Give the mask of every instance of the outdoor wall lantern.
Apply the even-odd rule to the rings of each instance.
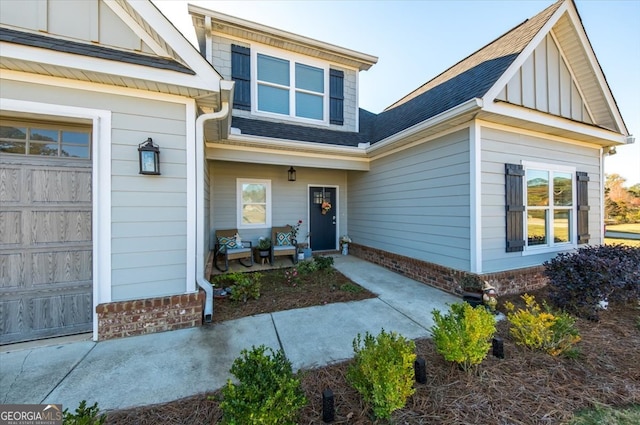
[[[160,166],[159,157],[160,153],[158,145],[154,144],[150,137],[146,141],[140,144],[138,149],[139,153],[139,165],[140,169],[139,174],[148,175],[160,175]]]
[[[288,181],[296,181],[296,171],[293,167],[290,167],[289,171],[288,169]]]

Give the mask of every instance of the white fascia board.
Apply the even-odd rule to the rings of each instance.
[[[621,145],[627,143],[625,135],[609,130],[573,121],[563,117],[554,116],[547,113],[522,107],[504,102],[491,102],[483,107],[484,112],[494,113],[508,117],[524,120],[534,123],[557,128],[563,130],[582,134],[587,136],[604,140],[612,144]]]
[[[330,169],[340,169],[347,170],[368,171],[370,168],[368,159],[362,158],[356,158],[344,156],[334,155],[311,154],[307,152],[291,151],[272,149],[264,149],[246,146],[237,146],[221,144],[207,144],[206,158],[209,160],[216,160],[249,163],[255,163],[273,165],[292,165],[300,167],[308,167]]]
[[[367,149],[367,154],[372,154],[380,149],[385,148],[394,143],[404,139],[416,133],[418,133],[431,127],[473,110],[482,108],[483,104],[482,100],[478,98],[473,98],[468,101],[463,103],[426,120],[375,143],[375,144]]]
[[[12,43],[0,42],[0,50],[4,57],[37,63],[58,66],[66,68],[124,77],[193,88],[215,92],[219,92],[219,77],[208,80],[201,75],[192,75],[174,71],[98,58],[49,50],[35,47],[19,45]]]
[[[483,98],[484,104],[489,104],[493,102],[502,90],[515,74],[519,70],[530,55],[532,55],[534,50],[544,39],[567,9],[568,2],[565,1],[554,13],[548,20],[525,48],[521,52],[502,75],[487,92]]]
[[[150,1],[129,1],[130,6],[140,14],[157,33],[187,64],[200,77],[217,87],[217,82],[223,78],[213,67],[184,36]]]
[[[139,25],[131,15],[118,3],[114,0],[103,0],[106,5],[146,44],[150,47],[155,54],[164,57],[171,57],[170,53],[163,47],[149,34],[142,28]],[[153,25],[150,26],[154,29]]]

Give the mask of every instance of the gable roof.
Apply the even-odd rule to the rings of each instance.
[[[625,126],[602,71],[589,42],[574,4],[572,0],[559,0],[531,18],[523,22],[397,101],[377,115],[360,109],[360,143],[376,143],[413,128],[430,119],[436,119],[475,99],[483,109],[495,112],[494,103],[499,92],[518,70],[519,65],[530,56],[532,52],[552,29],[560,44],[566,44],[572,50],[564,52],[578,82],[582,83],[585,101],[596,109],[593,128],[600,128],[627,136]],[[355,137],[341,131],[323,130],[312,128],[280,133],[278,125],[269,125],[269,135],[264,129],[261,135],[274,138],[297,137],[304,132],[304,139],[289,139],[355,146]],[[574,133],[579,139],[595,141],[604,135],[611,141],[611,133],[597,132],[583,137],[578,132],[586,130],[584,125]],[[237,122],[243,133],[252,134],[253,130],[243,122]],[[327,131],[334,134],[333,141],[326,137]],[[549,129],[550,134],[562,134],[559,130]],[[337,142],[343,137],[346,142]],[[288,124],[289,127],[303,127]],[[461,108],[468,113],[469,108]]]
[[[439,114],[474,98],[482,98],[493,86],[511,64],[531,41],[562,3],[559,0],[532,18],[525,21],[445,71],[388,107],[377,118],[374,125],[372,143],[376,142]]]

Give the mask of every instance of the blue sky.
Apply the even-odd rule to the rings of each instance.
[[[360,107],[376,113],[528,18],[532,17],[554,1],[550,0],[517,1],[513,0],[393,1],[271,1],[153,0],[163,13],[195,44],[195,35],[187,10],[187,2],[196,5],[376,56],[380,59],[371,69],[360,73]],[[627,181],[627,187],[640,182],[640,0],[576,0],[577,7],[588,36],[630,133],[636,136],[636,144],[617,148],[617,155],[605,158],[605,173],[620,173]]]

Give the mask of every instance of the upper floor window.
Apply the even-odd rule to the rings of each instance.
[[[255,113],[275,114],[309,122],[344,125],[344,71],[331,68],[323,62],[293,54],[281,58],[279,51],[265,47],[253,48],[231,44],[232,78],[236,85],[233,105],[234,109],[251,110]]]
[[[91,133],[91,128],[78,128],[48,124],[13,122],[3,120],[0,124],[0,152],[5,153],[38,156],[47,156],[84,159],[90,159]]]
[[[257,107],[258,111],[268,112],[323,121],[324,117],[325,89],[325,73],[324,69],[263,54],[257,54]]]

